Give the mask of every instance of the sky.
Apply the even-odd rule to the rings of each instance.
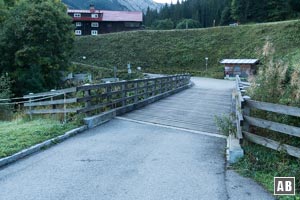
[[[164,3],[171,3],[173,1],[174,4],[175,2],[176,4],[177,0],[154,0],[155,2]]]

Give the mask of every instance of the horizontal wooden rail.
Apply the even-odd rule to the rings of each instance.
[[[31,110],[30,112],[30,110],[25,113],[29,114],[56,114],[71,113],[76,113],[78,109],[79,108],[75,108],[71,109],[47,109]]]
[[[58,90],[47,92],[40,93],[34,94],[24,95],[23,97],[24,99],[28,99],[32,98],[30,99],[41,97],[53,96],[66,94],[67,93],[72,93],[77,91],[76,87],[71,87],[73,88],[70,88]]]
[[[24,106],[26,107],[33,106],[31,107],[38,106],[44,106],[53,105],[68,104],[75,103],[77,102],[77,98],[72,98],[70,99],[64,99],[66,100],[62,99],[49,101],[43,101],[35,102],[25,103]]]
[[[255,108],[261,110],[273,112],[277,113],[284,114],[297,117],[300,117],[300,108],[288,106],[275,104],[271,103],[262,102],[250,100],[247,100],[245,104],[251,108]]]
[[[295,157],[300,158],[300,148],[298,148],[285,144],[280,144],[280,143],[270,139],[260,136],[247,132],[243,131],[243,133],[246,139],[251,142],[270,148],[277,151],[284,151],[290,155]]]
[[[293,136],[300,137],[300,128],[292,126],[279,123],[270,121],[257,118],[246,116],[244,116],[245,120],[251,125],[271,130],[278,132],[284,133]]]

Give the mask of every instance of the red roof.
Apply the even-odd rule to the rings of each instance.
[[[142,12],[138,12],[120,11],[103,11],[103,21],[131,21],[142,22],[143,20],[143,14]]]
[[[143,14],[142,12],[134,11],[136,12],[128,11],[117,11],[99,10],[76,10],[68,9],[68,13],[101,13],[103,14],[102,21],[125,21],[138,22],[142,22],[143,20]],[[79,17],[78,19],[80,19]]]

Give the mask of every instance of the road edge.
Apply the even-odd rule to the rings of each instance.
[[[71,137],[83,132],[89,128],[85,125],[84,125],[66,132],[62,135],[56,137],[45,141],[41,143],[34,145],[26,149],[20,151],[10,156],[6,157],[0,159],[0,168],[15,162],[25,157],[35,153],[43,150],[51,146],[64,141],[65,140]]]

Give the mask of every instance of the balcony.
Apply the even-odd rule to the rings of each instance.
[[[73,19],[73,21],[91,21],[98,22],[102,21],[102,17],[95,18],[91,17],[81,16],[83,17],[72,17]]]

